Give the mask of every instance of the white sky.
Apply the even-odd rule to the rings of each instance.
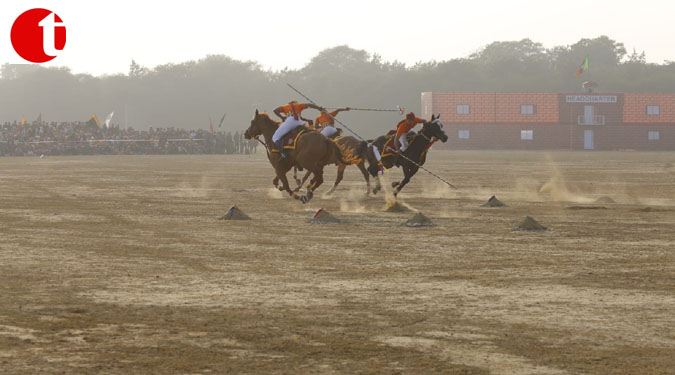
[[[254,60],[271,69],[300,68],[323,49],[342,44],[380,54],[386,60],[398,60],[410,65],[419,61],[440,60],[463,57],[491,42],[531,38],[547,47],[572,44],[580,39],[605,35],[624,44],[629,52],[634,48],[646,52],[648,62],[661,63],[665,60],[675,60],[674,42],[675,32],[675,1],[661,0],[626,1],[620,0],[551,1],[539,0],[470,1],[390,0],[385,1],[351,0],[328,2],[318,0],[272,1],[212,1],[192,0],[171,5],[169,1],[116,0],[100,1],[28,1],[4,0],[0,3],[0,62],[23,62],[12,49],[9,35],[14,19],[25,10],[37,7],[51,9],[62,18],[67,28],[67,42],[64,52],[47,65],[69,66],[75,73],[105,74],[126,73],[132,57],[141,65],[152,67],[161,64],[202,58],[208,54],[224,54],[240,60]]]

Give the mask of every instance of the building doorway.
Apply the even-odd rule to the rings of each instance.
[[[584,149],[587,150],[593,150],[594,148],[594,131],[592,130],[584,130]]]

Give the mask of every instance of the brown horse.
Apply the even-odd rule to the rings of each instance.
[[[270,162],[275,170],[276,176],[273,181],[274,186],[280,190],[288,192],[294,198],[306,203],[312,198],[314,192],[323,182],[323,169],[325,165],[331,164],[346,163],[342,158],[340,150],[336,144],[319,133],[308,131],[300,135],[296,141],[295,149],[288,150],[287,158],[283,159],[271,139],[280,124],[271,118],[265,113],[256,111],[250,126],[245,133],[245,138],[250,139],[263,134],[268,152]],[[307,189],[307,193],[304,197],[298,195],[290,189],[286,174],[292,167],[296,165],[306,169],[314,175]],[[280,179],[283,186],[277,186]]]
[[[377,160],[374,155],[371,148],[366,141],[361,141],[352,136],[345,136],[343,137],[337,137],[331,140],[338,146],[341,151],[342,157],[346,163],[339,163],[337,176],[333,186],[326,193],[331,194],[336,188],[343,178],[346,167],[350,165],[356,165],[363,175],[367,185],[366,194],[370,192],[370,178],[368,171],[365,166],[366,159],[370,165],[377,164]],[[311,173],[307,171],[301,182],[297,180],[298,186],[294,191],[298,192]]]

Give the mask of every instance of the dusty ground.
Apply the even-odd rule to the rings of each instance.
[[[363,183],[356,168],[348,168],[345,180],[332,199],[318,196],[307,206],[270,191],[272,172],[264,156],[169,156],[0,158],[0,374],[74,373],[83,374],[313,373],[578,374],[674,374],[675,366],[675,153],[431,152],[428,166],[460,187],[454,194],[422,171],[400,196],[404,203],[424,213],[438,225],[432,228],[400,227],[413,213],[384,213],[384,196],[362,198]],[[306,220],[321,206],[344,221],[336,225],[309,225]],[[529,214],[553,230],[543,233],[515,232],[513,228]],[[248,223],[216,220],[233,202],[254,219]],[[509,208],[479,208],[492,193],[507,204]],[[607,195],[615,204],[592,205],[593,200]],[[327,169],[328,180],[334,179],[334,167]]]

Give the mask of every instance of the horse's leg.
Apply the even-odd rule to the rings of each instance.
[[[402,163],[398,166],[400,166],[402,171],[403,171],[404,177],[405,179],[405,172],[407,165],[407,163]],[[401,181],[395,181],[391,183],[392,188],[395,188],[400,185]]]
[[[362,173],[366,181],[367,187],[366,191],[366,195],[369,195],[370,191],[370,187],[369,174],[366,168],[365,167],[365,163],[366,162],[362,161],[361,162],[357,164],[357,166]]]
[[[276,167],[277,177],[281,180],[283,189],[281,190],[288,192],[290,196],[296,199],[301,199],[301,197],[291,190],[289,184],[288,180],[286,176],[287,172],[291,169],[290,165],[286,163],[281,163]]]
[[[302,185],[302,183],[298,178],[297,176],[298,168],[299,167],[295,166],[293,168],[293,177],[295,181],[298,186],[295,191],[298,191]],[[304,180],[303,181],[304,183]]]
[[[310,175],[311,175],[311,172],[308,170],[305,174],[305,175],[302,180],[300,185],[302,186],[308,180]],[[310,181],[310,185],[315,180],[313,179],[311,180]]]
[[[337,172],[337,176],[333,186],[327,191],[327,194],[332,194],[336,188],[343,178],[344,172],[346,165],[340,163],[338,166]]]
[[[410,180],[416,173],[418,169],[418,167],[414,166],[409,166],[405,165],[403,166],[404,174],[404,179],[403,179],[395,190],[394,194],[395,198],[402,189]]]
[[[297,180],[298,184],[296,188],[295,187],[294,192],[298,192],[303,186],[306,181],[309,177],[311,173],[310,171],[307,171],[303,177],[304,178],[300,181],[301,180]]]
[[[395,188],[393,193],[394,197],[398,197],[397,196],[400,191],[402,187],[402,183],[408,179],[408,169],[407,165],[402,165],[401,167],[403,171],[404,175],[403,181],[397,181],[392,183],[392,188]]]
[[[382,158],[382,162],[384,166],[388,169],[392,169],[395,165],[395,160],[398,156],[395,154]],[[400,184],[400,182],[399,181],[395,181],[391,183],[392,188],[394,188]],[[402,164],[397,166],[402,167]]]
[[[280,191],[282,191],[284,190],[282,186],[279,186],[279,177],[277,176],[273,179],[272,183],[273,182],[274,187]]]
[[[377,194],[382,188],[379,176],[377,176],[375,177],[376,181],[376,185],[374,189],[373,187],[373,194]]]
[[[312,169],[312,172],[314,176],[313,181],[313,183],[311,183],[311,188],[308,188],[306,196],[305,195],[306,200],[304,199],[303,198],[303,203],[309,202],[313,196],[313,192],[323,183],[323,167],[316,166],[316,167]]]
[[[376,180],[376,185],[374,189],[373,188],[373,193],[376,194],[382,190],[381,180],[379,172],[380,172],[379,166],[376,164],[372,164],[368,169],[370,173]],[[380,162],[381,162],[383,167],[388,169],[391,168],[392,164],[391,160],[391,156],[386,156],[381,158]]]
[[[307,191],[313,190],[314,185],[316,182],[316,176],[313,175],[311,180],[309,182],[306,187]],[[308,169],[307,176],[308,178],[308,176],[313,173]],[[304,181],[303,182],[304,184]]]

